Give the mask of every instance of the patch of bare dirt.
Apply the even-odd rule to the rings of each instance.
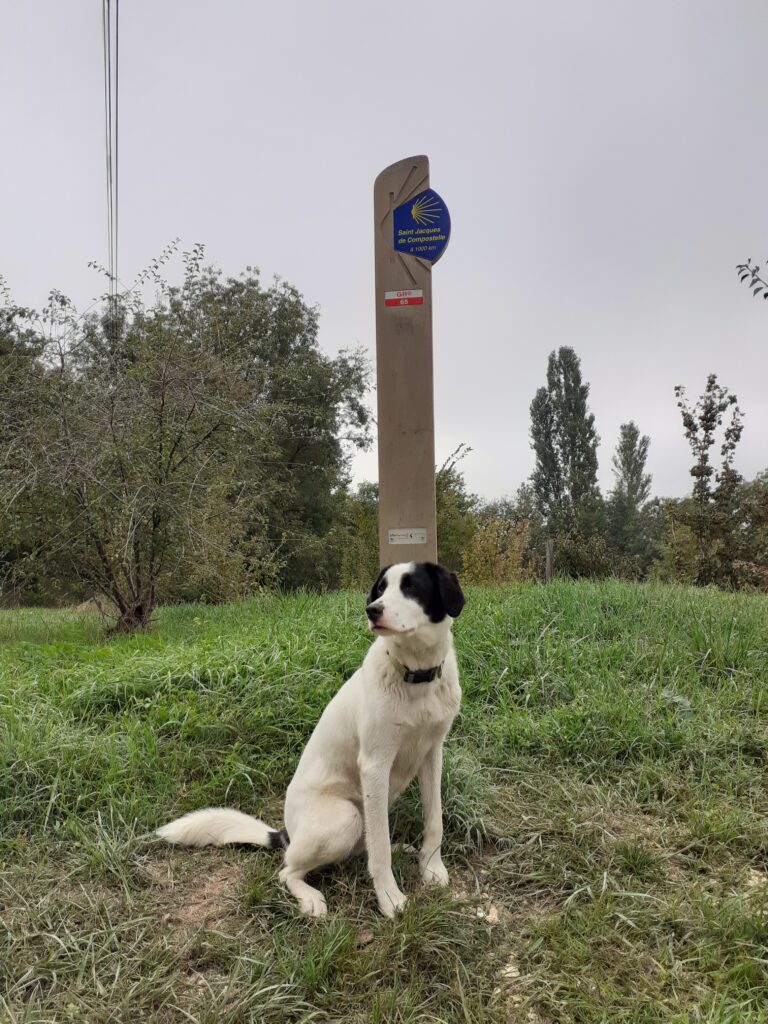
[[[490,887],[487,869],[481,868],[475,871],[467,867],[454,870],[451,875],[451,891],[454,898],[465,905],[467,912],[491,925],[495,925],[507,919],[509,915],[506,909],[495,899]]]
[[[185,851],[183,861],[176,855],[148,859],[141,865],[141,871],[151,888],[157,890],[160,919],[169,927],[190,930],[205,928],[220,930],[239,930],[245,923],[241,915],[245,865],[232,860],[220,851]]]
[[[750,897],[763,898],[768,896],[768,873],[756,869],[749,866],[743,874],[741,880],[741,884]]]
[[[141,865],[141,873],[144,878],[150,882],[152,886],[156,886],[166,891],[174,889],[174,876],[171,864],[168,860],[158,860],[154,861],[148,860]]]
[[[617,841],[643,840],[650,846],[663,849],[674,835],[674,830],[654,817],[624,808],[616,810],[599,807],[589,819],[605,833],[608,838]]]
[[[480,919],[491,925],[501,924],[505,929],[511,926],[518,930],[526,925],[541,923],[559,911],[559,906],[548,892],[528,893],[511,893],[494,887],[490,872],[481,861],[476,865],[467,865],[451,871],[451,891],[454,898],[464,904],[467,913]]]

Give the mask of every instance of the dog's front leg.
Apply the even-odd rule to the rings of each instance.
[[[441,847],[443,831],[441,794],[442,758],[442,740],[430,749],[419,771],[419,781],[424,820],[424,837],[419,859],[422,879],[427,883],[444,886],[448,885],[448,873],[441,859]]]
[[[404,908],[407,898],[398,887],[392,872],[388,811],[389,781],[391,764],[380,760],[360,764],[363,798],[366,841],[369,871],[382,913],[389,917],[394,917],[396,912]]]

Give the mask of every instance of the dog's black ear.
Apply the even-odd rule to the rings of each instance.
[[[433,573],[441,602],[447,615],[457,618],[463,608],[465,600],[462,590],[456,575],[440,565],[434,565],[429,566]]]
[[[378,590],[379,584],[386,573],[391,566],[385,566],[381,570],[372,587],[367,600],[366,605],[372,604],[379,597]]]

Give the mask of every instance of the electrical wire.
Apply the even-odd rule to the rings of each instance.
[[[115,150],[114,167],[114,276],[116,290],[119,282],[119,269],[118,262],[119,248],[118,244],[119,236],[118,232],[119,226],[119,0],[115,0],[115,114],[114,137]]]
[[[107,267],[109,278],[110,296],[112,292],[112,261],[113,245],[112,220],[111,159],[110,108],[109,87],[110,78],[109,67],[109,32],[107,0],[102,0],[102,37],[104,72],[105,155],[107,215]]]
[[[107,270],[109,282],[109,293],[113,314],[116,303],[118,282],[118,257],[119,141],[119,0],[114,0],[114,31],[112,16],[112,0],[102,0],[102,34],[104,74],[105,132],[105,152],[107,207]]]

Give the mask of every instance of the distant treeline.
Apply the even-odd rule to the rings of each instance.
[[[377,496],[375,484],[350,488],[349,461],[353,449],[371,444],[366,397],[371,370],[361,350],[328,357],[317,346],[318,315],[293,287],[278,280],[265,287],[252,267],[233,279],[203,265],[203,248],[185,254],[182,286],[168,287],[159,274],[174,250],[171,246],[122,295],[107,297],[92,311],[79,316],[65,296],[53,291],[42,312],[16,306],[0,283],[0,603],[70,603],[101,594],[124,630],[143,626],[158,602],[231,599],[261,588],[366,586],[377,567]],[[485,503],[467,491],[459,463],[469,450],[462,445],[437,472],[439,558],[470,582],[491,583],[542,576],[546,539],[554,538],[556,574],[674,579],[692,583],[768,588],[768,475],[746,483],[734,469],[734,455],[743,427],[736,399],[711,375],[696,406],[677,388],[683,428],[692,450],[693,494],[684,500],[653,499],[646,463],[650,441],[632,421],[622,425],[613,462],[615,485],[605,496],[597,485],[597,434],[578,357],[570,348],[551,353],[545,381],[531,402],[532,477],[512,497]],[[146,306],[139,295],[151,283],[158,288],[156,301]]]

